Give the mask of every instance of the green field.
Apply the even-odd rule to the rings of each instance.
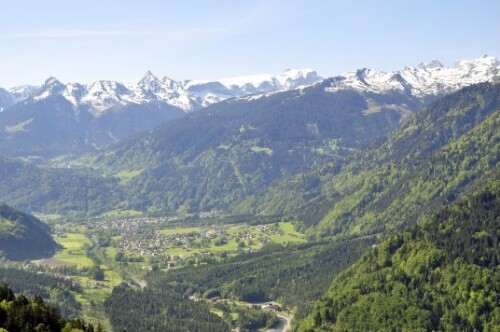
[[[292,223],[286,222],[280,222],[279,227],[283,235],[274,235],[270,236],[271,242],[280,244],[291,243],[302,243],[306,242],[305,236],[301,233],[296,230]]]
[[[252,226],[244,224],[234,224],[214,227],[213,229],[207,229],[207,227],[182,227],[162,229],[159,233],[170,236],[175,235],[185,235],[185,234],[206,232],[212,234],[219,231],[231,237],[227,242],[221,245],[216,245],[217,239],[210,240],[209,245],[201,248],[191,247],[185,245],[177,247],[169,247],[165,248],[165,253],[169,255],[180,255],[186,257],[192,256],[193,254],[201,252],[210,252],[218,254],[225,252],[236,252],[239,246],[237,241],[238,235],[251,235],[251,242],[250,246],[248,238],[240,240],[246,244],[240,249],[250,249],[248,248],[258,249],[262,247],[262,240],[265,238],[269,239],[271,242],[280,244],[293,243],[302,243],[306,241],[304,234],[297,231],[292,223],[288,222],[278,222],[280,223],[261,226]]]
[[[218,246],[213,243],[216,241],[212,240],[211,243],[211,245],[209,249],[209,251],[216,253],[226,252],[231,251],[236,251],[238,247],[238,243],[233,239],[230,239],[227,244],[220,245]]]
[[[92,260],[86,257],[85,252],[85,246],[91,246],[91,241],[83,234],[72,233],[68,233],[63,237],[56,237],[55,240],[64,248],[52,257],[53,259],[75,265],[80,268],[85,267],[92,266]]]

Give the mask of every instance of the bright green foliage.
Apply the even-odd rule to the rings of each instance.
[[[490,189],[475,195],[460,203],[444,208],[408,231],[391,236],[366,255],[357,263],[336,277],[327,294],[316,304],[312,314],[298,326],[300,331],[324,330],[347,331],[428,331],[432,330],[447,331],[498,331],[500,324],[500,276],[499,272],[500,252],[500,182],[495,182]]]
[[[31,300],[23,295],[15,296],[13,292],[7,286],[3,285],[0,288],[0,332],[3,328],[8,331],[24,331],[28,332],[35,331],[70,332],[68,331],[94,332],[93,326],[79,319],[75,320],[67,320],[59,314],[56,308],[46,304],[41,297],[36,296]]]
[[[169,270],[167,274],[153,273],[147,279],[147,288],[135,291],[126,287],[115,288],[105,305],[112,324],[115,329],[163,331],[177,323],[180,331],[187,329],[203,331],[211,329],[217,331],[229,328],[232,322],[223,317],[226,323],[218,320],[216,316],[209,314],[208,307],[203,303],[190,300],[193,295],[204,299],[220,296],[227,299],[257,303],[258,302],[277,301],[287,307],[296,309],[295,317],[302,317],[310,311],[315,300],[327,290],[333,276],[344,269],[361,256],[362,253],[374,243],[374,239],[361,239],[335,243],[320,243],[295,246],[268,245],[258,253],[241,254],[221,261],[207,260],[202,264]],[[248,329],[252,326],[266,325],[271,316],[252,310],[239,312],[242,316],[238,323],[242,330]],[[169,312],[168,318],[161,313]]]
[[[192,212],[220,209],[236,214],[253,212],[254,206],[244,200],[250,197],[258,199],[262,190],[294,175],[308,172],[329,162],[338,162],[351,152],[384,135],[399,125],[403,113],[417,110],[420,103],[403,94],[367,95],[353,91],[328,92],[324,89],[330,85],[326,82],[300,91],[289,91],[253,100],[234,100],[223,102],[160,126],[151,132],[121,144],[114,148],[73,163],[78,169],[40,167],[15,161],[0,159],[0,194],[4,201],[29,211],[90,214],[97,214],[117,209],[156,213],[173,213],[186,210]],[[401,107],[381,107],[379,112],[367,114],[368,100],[379,105],[406,105]],[[287,204],[285,199],[280,205]]]
[[[341,186],[347,190],[334,204],[334,208],[323,218],[317,228],[320,233],[333,234],[343,233],[364,234],[392,231],[414,224],[419,217],[430,213],[439,206],[453,202],[465,191],[474,186],[476,181],[480,180],[483,175],[498,168],[500,163],[500,112],[496,112],[479,125],[457,140],[446,145],[424,159],[384,164],[371,170],[364,170],[345,179]]]

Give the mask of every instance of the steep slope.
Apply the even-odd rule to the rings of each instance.
[[[500,323],[500,305],[498,301],[500,282],[498,271],[500,258],[500,182],[496,181],[489,184],[488,189],[472,196],[463,202],[445,208],[406,232],[394,235],[366,255],[357,263],[335,278],[327,294],[316,304],[312,314],[299,325],[298,331],[363,331],[372,330],[495,331]]]
[[[8,91],[4,89],[0,88],[0,110],[2,111],[7,107],[11,106],[13,103],[12,97]]]
[[[113,81],[101,80],[87,84],[73,83],[64,84],[51,76],[41,87],[23,86],[0,91],[0,107],[5,108],[21,101],[38,101],[60,95],[76,108],[83,109],[88,109],[90,113],[97,117],[121,107],[131,104],[138,105],[147,104],[152,102],[166,104],[189,112],[231,98],[266,92],[275,92],[293,89],[303,85],[309,85],[323,80],[316,72],[310,69],[295,70],[290,69],[276,75],[267,74],[225,78],[213,81],[190,80],[176,81],[167,77],[160,79],[148,71],[138,83],[124,83]]]
[[[379,145],[353,153],[345,163],[333,162],[311,172],[300,174],[248,197],[236,206],[242,211],[263,214],[279,214],[296,215],[298,219],[309,225],[317,225],[308,232],[313,236],[349,235],[369,234],[394,230],[415,222],[421,216],[427,214],[438,206],[452,202],[484,174],[497,168],[499,163],[499,137],[500,85],[481,84],[465,88],[426,107],[412,116],[398,129]]]
[[[352,164],[330,182],[325,188],[332,191],[334,196],[333,209],[325,215],[315,230],[321,234],[366,234],[390,231],[401,228],[416,222],[419,217],[429,213],[441,205],[451,203],[485,174],[500,167],[500,86],[484,84],[467,88],[441,100],[420,112],[387,140],[382,148],[373,152],[372,156],[358,163]]]
[[[96,167],[111,170],[111,174],[135,174],[128,182],[131,208],[141,210],[149,209],[164,212],[173,212],[179,209],[198,211],[224,209],[278,180],[306,171],[340,158],[378,138],[399,125],[401,119],[419,106],[401,94],[367,95],[352,91],[326,92],[324,83],[305,88],[269,95],[264,97],[226,101],[184,118],[167,123],[139,139],[127,142],[109,151],[100,154],[93,160]],[[369,110],[377,104],[377,111]],[[405,104],[406,108],[394,104]]]
[[[78,154],[88,151],[85,145],[85,135],[83,123],[90,123],[90,118],[84,114],[76,114],[69,102],[62,97],[58,96],[51,99],[46,99],[35,104],[31,103],[24,103],[18,104],[2,112],[0,118],[0,151],[2,155],[15,156],[30,156],[49,157],[68,154]]]
[[[94,214],[116,209],[121,207],[120,203],[123,198],[123,193],[117,179],[103,177],[91,171],[84,169],[52,168],[40,167],[30,163],[0,157],[0,196],[4,202],[29,212]]]
[[[53,78],[48,80],[40,89],[41,97],[34,97],[13,105],[0,113],[0,153],[5,156],[20,157],[39,157],[45,159],[61,156],[75,156],[87,152],[91,152],[154,127],[160,123],[183,116],[184,112],[179,109],[164,103],[154,102],[139,104],[129,103],[111,106],[105,114],[97,117],[92,114],[87,105],[75,105],[72,100],[59,93],[68,87]]]
[[[50,256],[58,247],[49,234],[49,227],[33,216],[23,213],[3,204],[0,204],[0,250],[5,257],[12,260],[35,259]]]

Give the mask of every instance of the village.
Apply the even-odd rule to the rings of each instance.
[[[172,223],[178,220],[174,217],[141,217],[137,218],[108,219],[94,220],[85,223],[88,232],[96,237],[107,235],[111,240],[113,247],[131,256],[156,256],[177,254],[177,256],[189,256],[189,253],[209,253],[213,247],[219,247],[216,252],[245,250],[252,252],[271,242],[272,237],[277,238],[285,235],[299,239],[301,235],[293,234],[288,234],[281,228],[279,223],[250,226],[243,224],[218,224],[212,225],[194,224],[186,225],[191,227],[172,227]]]

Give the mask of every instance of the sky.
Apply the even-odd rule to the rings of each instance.
[[[86,83],[102,79],[136,83],[149,70],[159,77],[167,76],[175,80],[196,79],[211,79],[261,73],[278,73],[288,68],[312,68],[324,77],[335,76],[347,71],[365,67],[389,71],[417,65],[421,62],[436,59],[450,66],[457,60],[477,58],[486,54],[500,57],[500,0],[250,0],[184,0],[180,1],[126,0],[45,1],[1,0],[0,5],[0,87],[9,87],[26,84],[40,85],[51,75],[62,81]]]

